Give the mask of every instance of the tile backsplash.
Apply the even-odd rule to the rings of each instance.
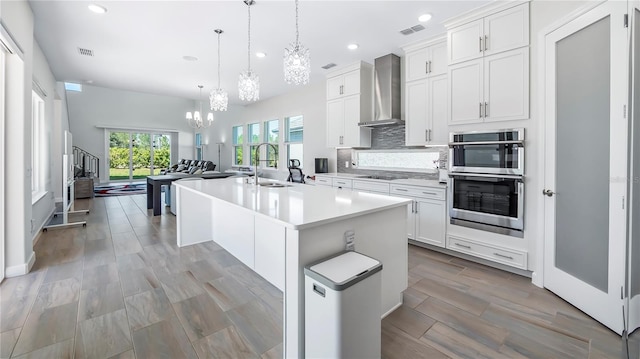
[[[373,170],[365,170],[352,167],[352,149],[337,149],[337,172],[342,173],[351,173],[367,175],[381,175],[393,177],[406,177],[426,179],[438,179],[438,173],[408,172]],[[398,125],[396,126],[384,126],[372,128],[371,139],[371,150],[400,149],[406,149],[410,148],[419,149],[425,149],[425,147],[405,147],[405,125]],[[427,149],[435,152],[439,152],[439,168],[447,168],[448,147],[433,147]],[[349,167],[345,167],[345,163],[349,163]]]

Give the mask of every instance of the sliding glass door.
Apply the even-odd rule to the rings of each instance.
[[[160,170],[169,166],[170,158],[170,136],[164,134],[140,132],[121,132],[113,131],[109,133],[109,180],[111,181],[144,179],[146,176],[158,174]]]

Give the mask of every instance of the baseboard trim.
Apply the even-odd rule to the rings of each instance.
[[[24,275],[29,273],[35,263],[36,258],[35,254],[36,253],[32,251],[29,259],[27,263],[20,264],[15,266],[7,267],[5,271],[5,277],[9,278]]]
[[[32,246],[35,247],[37,243],[40,239],[42,235],[44,227],[50,222],[55,212],[55,205],[51,210],[49,214],[44,221],[40,226],[36,232],[36,235],[33,237],[32,242]]]

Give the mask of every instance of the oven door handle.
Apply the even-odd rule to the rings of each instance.
[[[448,143],[449,147],[468,145],[488,145],[503,144],[501,145],[510,144],[514,144],[519,146],[520,147],[524,147],[524,141],[522,140],[510,140],[508,141],[488,141],[466,142],[452,142]]]
[[[492,178],[496,178],[513,179],[517,181],[522,182],[524,181],[524,176],[514,175],[508,175],[492,174],[462,173],[450,172],[448,176],[452,178],[455,177],[469,177]]]

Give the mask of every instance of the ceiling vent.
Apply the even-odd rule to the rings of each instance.
[[[406,29],[399,31],[404,35],[409,35],[414,33],[425,29],[426,28],[422,25],[418,24],[419,25],[416,25]]]
[[[82,48],[78,48],[80,55],[89,56],[93,57],[93,51],[89,49]]]
[[[329,69],[333,67],[338,66],[334,63],[331,63],[327,64],[321,67],[326,70],[327,69]]]

